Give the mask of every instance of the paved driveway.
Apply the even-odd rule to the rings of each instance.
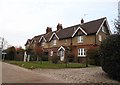
[[[13,65],[5,63],[2,62],[2,83],[63,83],[63,81],[51,78],[52,77],[46,76],[41,75],[41,73],[34,72],[30,70],[23,68]]]

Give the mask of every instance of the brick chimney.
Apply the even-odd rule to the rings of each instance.
[[[83,17],[81,20],[81,24],[85,23],[84,22]]]
[[[47,33],[52,32],[52,28],[51,27],[47,27],[46,32]]]
[[[63,29],[62,24],[58,23],[57,27],[57,31],[62,29],[62,27]]]

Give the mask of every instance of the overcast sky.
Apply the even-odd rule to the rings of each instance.
[[[24,46],[25,42],[26,44],[27,39],[31,38],[37,35],[42,34],[46,32],[46,27],[52,27],[52,30],[56,30],[56,27],[58,23],[60,23],[64,26],[62,27],[66,27],[78,24],[80,23],[81,18],[84,18],[85,22],[104,17],[107,17],[111,29],[113,29],[113,23],[112,21],[117,18],[118,14],[118,1],[120,0],[0,0],[0,37],[4,37],[8,42],[10,45],[19,46]]]

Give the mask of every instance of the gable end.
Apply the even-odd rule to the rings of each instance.
[[[51,35],[51,36],[49,40],[50,42],[51,40],[54,36],[58,39],[59,39],[59,38],[55,32]]]
[[[74,37],[76,33],[80,30],[86,35],[88,34],[80,27],[79,26],[73,34],[72,37]]]

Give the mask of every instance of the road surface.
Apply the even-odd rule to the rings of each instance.
[[[58,80],[50,77],[41,75],[41,74],[27,69],[19,67],[20,66],[17,66],[5,63],[2,62],[2,83],[65,83],[61,80]]]
[[[0,59],[0,85],[2,84],[2,61]]]

